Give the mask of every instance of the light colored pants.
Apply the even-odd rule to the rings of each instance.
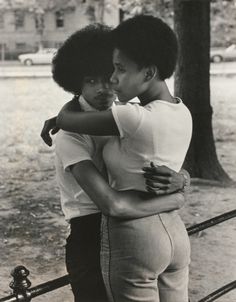
[[[185,226],[176,211],[138,219],[130,220],[120,220],[110,217],[103,216],[102,221],[101,263],[103,276],[108,296],[110,302],[159,302],[188,302],[188,269],[190,261],[190,247],[189,238]]]

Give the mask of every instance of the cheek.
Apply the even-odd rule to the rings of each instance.
[[[129,81],[127,81],[130,91],[132,91],[132,93],[138,93],[139,89],[141,85],[141,83],[137,78],[133,77],[134,78],[130,78]]]
[[[82,94],[85,99],[90,102],[92,102],[95,95],[94,90],[91,88],[87,88],[89,89],[84,89],[82,90]]]
[[[119,83],[122,88],[127,90],[128,89],[133,85],[132,79],[133,78],[128,75],[122,75],[124,76],[120,76],[119,81]]]
[[[119,77],[119,85],[121,90],[127,95],[132,96],[136,96],[140,93],[140,89],[141,89],[143,83],[140,76],[135,74],[125,74],[120,76]]]

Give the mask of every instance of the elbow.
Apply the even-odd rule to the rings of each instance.
[[[110,203],[109,201],[109,205],[104,209],[102,211],[104,215],[109,216],[115,218],[125,218],[126,209],[124,204],[122,200],[121,199],[117,199],[114,201],[113,199]]]

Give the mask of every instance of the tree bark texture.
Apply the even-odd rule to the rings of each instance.
[[[226,182],[230,180],[218,161],[214,140],[212,125],[212,117],[213,111],[210,102],[210,60],[209,56],[210,42],[210,0],[174,0],[174,18],[175,30],[177,34],[179,43],[179,58],[175,75],[175,95],[181,97],[183,101],[187,106],[191,112],[193,119],[193,134],[191,144],[185,161],[184,166],[189,172],[191,177],[217,180]]]

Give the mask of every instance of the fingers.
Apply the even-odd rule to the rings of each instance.
[[[153,188],[155,187],[146,186],[146,190],[151,193],[155,193],[157,195],[165,195],[174,193],[177,192],[170,187],[156,188]]]
[[[60,129],[61,128],[55,127],[51,130],[51,134],[53,135],[57,133]]]
[[[171,176],[173,172],[172,170],[165,166],[158,166],[153,164],[153,162],[151,162],[150,165],[151,166],[145,167],[144,166],[142,170],[145,172],[151,173],[152,174],[156,174],[164,176]]]
[[[52,140],[49,134],[47,133],[45,133],[41,132],[41,137],[43,140],[48,146],[52,146]]]
[[[146,183],[147,186],[154,188],[165,189],[169,188],[169,183],[164,184],[159,182],[153,181],[149,179],[147,179],[145,183]]]
[[[151,181],[152,180],[146,180],[146,190],[151,193],[155,193],[157,195],[163,195],[168,194],[169,190],[169,184],[165,184]]]
[[[150,166],[152,167],[150,168],[155,168],[155,164],[151,161]]]
[[[148,173],[144,173],[143,175],[146,180],[149,180],[159,182],[166,184],[167,184],[171,183],[172,177],[170,176],[161,176],[155,175]]]
[[[162,195],[170,194],[171,192],[168,188],[164,189],[166,188],[161,189],[159,188],[154,188],[147,186],[146,185],[146,190],[151,193],[154,193],[159,196]]]
[[[50,121],[48,120],[46,121],[45,122],[43,128],[40,135],[43,140],[48,146],[52,146],[52,139],[50,135],[50,130],[52,129],[50,123]]]

